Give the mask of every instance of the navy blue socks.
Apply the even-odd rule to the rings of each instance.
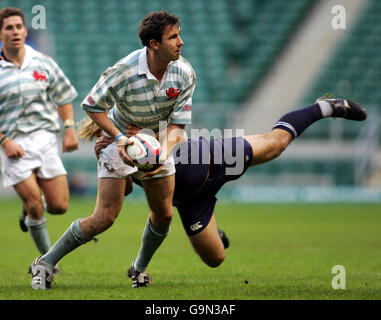
[[[325,117],[328,117],[332,114],[333,110],[327,101],[323,101],[305,108],[288,113],[281,117],[279,121],[274,125],[273,129],[282,129],[290,133],[293,139],[302,134],[305,129],[315,122]]]

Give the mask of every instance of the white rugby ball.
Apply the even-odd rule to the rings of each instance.
[[[146,170],[152,170],[156,167],[159,162],[159,158],[161,153],[161,145],[159,141],[154,137],[150,135],[142,133],[139,133],[135,135],[128,138],[135,143],[127,146],[126,151],[128,155],[133,161],[136,166],[141,169]]]

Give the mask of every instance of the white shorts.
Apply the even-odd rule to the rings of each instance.
[[[163,166],[161,171],[151,177],[145,178],[140,178],[145,172],[139,171],[137,167],[132,167],[125,164],[121,159],[118,152],[118,148],[115,142],[102,149],[99,157],[98,164],[98,178],[114,178],[123,179],[132,174],[136,178],[140,180],[145,180],[149,179],[169,176],[175,174],[174,159],[172,155],[167,159]]]
[[[35,170],[38,177],[44,179],[48,179],[67,174],[59,154],[57,139],[55,134],[45,130],[40,130],[27,135],[19,135],[13,139],[14,142],[21,146],[25,153],[21,158],[17,159],[8,158],[5,154],[2,148],[0,148],[1,168],[4,188],[12,186],[26,180]]]

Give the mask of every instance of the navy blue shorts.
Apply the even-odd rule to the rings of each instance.
[[[202,231],[208,225],[213,214],[215,205],[217,200],[216,195],[223,185],[228,182],[237,179],[243,175],[250,165],[253,155],[251,146],[246,140],[241,137],[227,139],[217,139],[208,141],[201,139],[208,144],[210,152],[210,163],[201,165],[189,164],[176,164],[176,173],[175,192],[173,200],[173,205],[178,209],[185,231],[188,236],[194,235]],[[188,148],[192,147],[189,141]]]

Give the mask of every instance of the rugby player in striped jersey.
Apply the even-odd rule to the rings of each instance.
[[[172,202],[175,181],[174,176],[175,169],[173,156],[171,151],[177,143],[185,141],[182,128],[191,123],[191,108],[196,79],[192,66],[181,54],[183,42],[180,36],[179,18],[164,11],[149,13],[140,23],[139,36],[144,47],[133,52],[105,71],[82,103],[82,107],[88,115],[103,131],[105,135],[113,139],[113,143],[103,150],[98,163],[98,193],[95,208],[92,214],[85,218],[75,220],[63,235],[46,254],[35,259],[31,266],[33,277],[31,286],[35,289],[49,289],[52,278],[52,268],[62,257],[110,227],[118,216],[124,201],[125,190],[132,190],[132,176],[141,181],[146,193],[150,210],[142,240],[142,252],[144,252],[136,262],[132,280],[134,288],[148,283],[138,281],[145,277],[144,268],[168,234],[173,213]],[[138,171],[126,153],[126,146],[132,143],[125,134],[130,124],[150,130],[159,138],[162,145],[160,164],[153,172],[145,173]]]
[[[50,246],[50,241],[43,209],[52,214],[62,214],[68,209],[69,195],[67,173],[60,158],[56,136],[60,129],[60,118],[63,122],[65,130],[62,149],[63,152],[70,152],[78,149],[78,142],[74,126],[72,102],[76,97],[77,93],[73,86],[53,59],[37,51],[25,44],[27,33],[24,14],[20,9],[9,7],[0,10],[0,39],[2,43],[0,67],[0,152],[2,175],[4,187],[13,187],[23,203],[23,213],[20,218],[20,225],[25,232],[29,231],[39,252],[43,254],[47,252]],[[42,197],[42,193],[45,200],[45,206]]]

